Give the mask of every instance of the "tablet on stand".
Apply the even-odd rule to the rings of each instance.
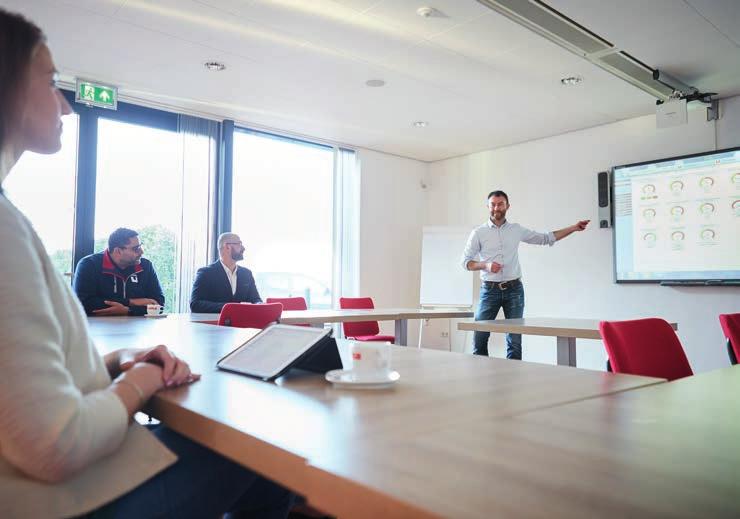
[[[320,373],[343,368],[335,340],[331,336],[331,329],[326,329],[276,324],[266,328],[225,356],[217,362],[217,368],[224,370],[239,373],[269,381],[279,377],[294,368]]]

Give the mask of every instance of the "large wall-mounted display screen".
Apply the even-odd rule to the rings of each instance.
[[[740,280],[740,148],[731,149],[615,167],[612,172],[612,183],[614,222],[615,278],[617,282],[702,281]]]

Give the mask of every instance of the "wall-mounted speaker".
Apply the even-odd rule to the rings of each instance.
[[[612,226],[611,215],[611,202],[610,183],[609,172],[604,171],[597,174],[598,186],[598,206],[599,228],[608,228]]]

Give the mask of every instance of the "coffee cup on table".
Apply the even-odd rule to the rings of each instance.
[[[390,345],[386,343],[359,342],[355,341],[351,346],[350,350],[352,359],[352,372],[359,377],[366,377],[370,378],[387,376],[390,371]]]
[[[147,315],[151,315],[152,316],[156,315],[160,315],[163,313],[164,307],[158,304],[148,304],[147,307]]]

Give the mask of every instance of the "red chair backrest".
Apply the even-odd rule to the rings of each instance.
[[[734,352],[736,360],[740,361],[740,313],[736,313],[732,314],[721,314],[719,318],[722,329],[725,336],[729,341]]]
[[[379,326],[377,321],[365,321],[361,322],[344,322],[343,327],[344,335],[347,337],[365,336],[378,335],[380,331]],[[368,297],[352,298],[340,297],[340,309],[374,309],[374,304],[372,298]]]
[[[307,305],[305,299],[302,297],[273,298],[272,298],[266,298],[266,303],[282,303],[284,311],[299,310],[307,310]]]
[[[307,305],[305,299],[302,297],[290,297],[286,298],[267,298],[265,303],[281,303],[283,306],[283,310],[288,310],[303,311],[307,310]],[[311,324],[300,324],[296,323],[295,326],[311,327]]]
[[[607,322],[601,322],[599,327],[614,373],[621,373],[664,378],[671,380],[685,377],[693,374],[684,351],[674,331],[666,321],[656,318]]]
[[[226,303],[223,307],[219,317],[218,325],[245,328],[265,328],[270,324],[279,320],[283,307],[281,303],[263,304]]]

